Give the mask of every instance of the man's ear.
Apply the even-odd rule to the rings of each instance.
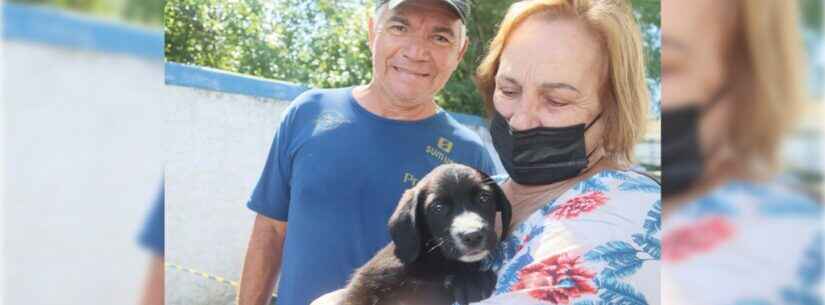
[[[462,34],[464,37],[464,42],[462,46],[459,54],[459,58],[458,62],[460,63],[462,61],[465,54],[469,46],[470,40],[470,39],[466,32]]]
[[[389,229],[391,238],[395,246],[394,254],[405,264],[411,263],[417,260],[420,254],[422,246],[422,238],[417,219],[420,202],[421,192],[419,187],[415,187],[406,191],[402,196],[395,211],[389,221]]]
[[[368,47],[372,53],[373,51],[374,53],[373,47],[376,34],[375,31],[375,23],[376,21],[372,18],[374,17],[369,17],[368,20],[367,24],[368,30]]]

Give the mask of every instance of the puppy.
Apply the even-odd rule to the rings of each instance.
[[[457,302],[463,304],[481,300],[490,296],[496,283],[496,275],[491,271],[481,271],[481,261],[490,254],[499,241],[495,228],[496,211],[501,212],[502,236],[508,231],[511,217],[510,204],[497,184],[484,173],[463,165],[451,164],[437,167],[427,175],[413,188],[404,193],[388,224],[392,241],[363,266],[356,271],[344,291],[341,305],[451,305]]]

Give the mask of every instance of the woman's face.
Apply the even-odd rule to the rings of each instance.
[[[732,19],[729,12],[732,1],[698,0],[687,1],[679,0],[662,0],[662,74],[662,95],[663,109],[668,110],[690,105],[702,105],[725,84],[725,52],[726,39],[725,30],[731,27]]]
[[[559,127],[589,123],[602,111],[600,90],[607,73],[606,57],[600,41],[583,23],[572,18],[558,18],[552,21],[542,16],[532,16],[519,26],[510,37],[502,53],[495,81],[495,90],[493,98],[495,108],[509,123],[514,130],[524,130],[540,127]],[[599,120],[587,131],[585,141],[588,152],[600,145],[603,120]]]

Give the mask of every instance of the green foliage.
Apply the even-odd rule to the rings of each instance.
[[[273,1],[245,0],[230,1],[220,0],[171,0],[165,6],[166,58],[170,61],[205,66],[262,77],[312,85],[316,87],[338,87],[368,82],[370,75],[370,55],[366,42],[366,21],[370,6],[365,0],[343,1],[322,0],[318,1],[288,0]]]
[[[127,0],[121,13],[123,17],[128,20],[145,24],[158,26],[162,24],[163,13],[163,8],[165,4],[166,0]]]
[[[168,61],[205,66],[272,79],[284,80],[319,87],[342,87],[368,83],[371,76],[371,55],[367,46],[367,20],[374,6],[372,0],[318,1],[284,0],[169,0],[164,11],[166,42],[165,53]],[[464,59],[436,99],[442,107],[451,111],[483,115],[483,105],[472,79],[477,66],[486,51],[487,45],[495,34],[499,23],[512,1],[476,1],[467,27],[471,43]],[[651,0],[636,0],[637,14],[643,24],[650,65],[647,72],[658,85],[659,73],[658,29],[659,25],[659,2]]]
[[[82,12],[88,12],[100,15],[114,15],[114,7],[112,1],[94,0],[10,0],[10,2],[15,3],[38,5],[47,5]]]
[[[823,0],[801,0],[800,7],[801,5],[802,21],[806,28],[811,30],[817,33],[821,33],[823,25],[822,23],[823,11]]]

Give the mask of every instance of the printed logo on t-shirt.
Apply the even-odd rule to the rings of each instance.
[[[409,184],[411,186],[409,187],[414,187],[418,182],[419,180],[414,174],[407,172],[404,173],[403,181],[401,181],[405,184]]]
[[[439,137],[436,143],[436,147],[429,145],[426,146],[425,151],[428,155],[434,158],[444,164],[454,163],[454,161],[449,158],[449,154],[452,152],[453,146],[453,142],[443,137]]]
[[[453,146],[452,142],[442,137],[439,137],[437,144],[439,148],[443,151],[448,154],[452,151]]]
[[[318,133],[334,129],[346,123],[351,122],[344,117],[344,116],[339,113],[335,112],[325,112],[320,114],[315,123],[316,125],[313,135]]]

